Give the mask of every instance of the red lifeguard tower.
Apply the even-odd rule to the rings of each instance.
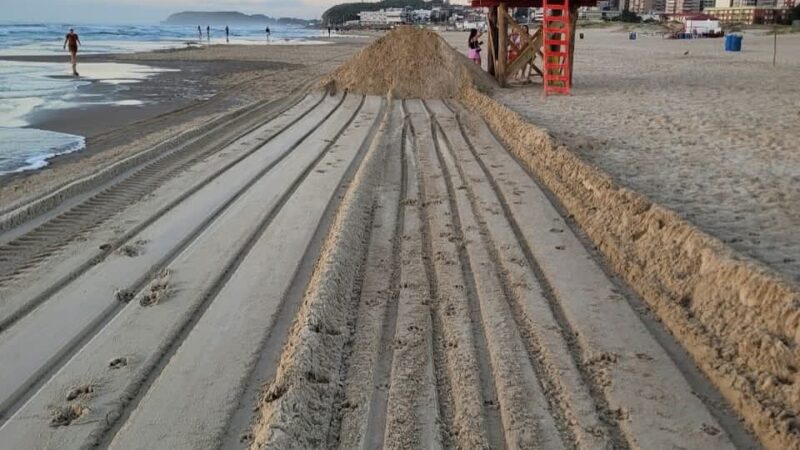
[[[575,40],[574,31],[577,23],[578,9],[583,6],[596,6],[596,0],[471,0],[472,7],[488,7],[489,45],[488,72],[495,77],[501,86],[505,86],[509,77],[530,63],[533,70],[543,78],[544,91],[546,95],[557,93],[569,94],[572,83],[572,66]],[[544,15],[541,24],[532,35],[527,34],[508,12],[510,7],[542,7]],[[519,45],[508,40],[509,28],[517,32],[520,37]],[[514,47],[515,59],[509,59],[509,46]],[[541,68],[534,64],[537,56],[542,60]]]

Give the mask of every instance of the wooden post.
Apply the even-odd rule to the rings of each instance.
[[[498,34],[497,29],[497,6],[489,7],[488,20],[488,41],[487,70],[490,75],[495,76],[496,72],[496,59],[495,55],[497,55],[497,38]]]
[[[569,15],[570,31],[569,56],[570,72],[569,76],[570,78],[569,82],[570,86],[573,86],[573,76],[575,67],[574,52],[577,31],[578,9],[578,2],[573,0],[570,4],[568,13]]]
[[[773,30],[774,34],[773,53],[773,59],[772,64],[774,68],[776,66],[777,46],[777,28],[776,26]]]
[[[507,7],[505,3],[499,3],[497,20],[498,24],[498,36],[497,43],[498,47],[497,58],[497,64],[495,76],[500,86],[505,88],[506,84],[507,47],[508,34],[507,21]]]

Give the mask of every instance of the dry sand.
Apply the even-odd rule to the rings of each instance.
[[[187,135],[168,146],[154,145],[100,181],[90,180],[14,212],[0,238],[0,357],[0,367],[0,442],[11,448],[393,448],[648,448],[759,448],[755,437],[768,449],[800,448],[797,422],[800,315],[797,290],[764,267],[750,263],[670,211],[616,182],[546,133],[472,85],[484,86],[467,59],[426,32],[403,28],[358,55],[321,83],[335,90],[302,90],[274,103],[263,99],[254,86],[269,92],[269,82],[247,73],[221,97],[257,103],[195,129],[178,128]],[[396,75],[393,61],[366,84],[356,76],[377,72],[367,55],[376,51],[417,55],[420,69],[446,62],[450,76],[437,75],[436,91],[452,93],[451,98],[416,98],[431,95],[424,78]],[[177,52],[146,57],[185,58]]]
[[[632,42],[626,33],[605,29],[585,29],[585,40],[577,40],[574,96],[542,98],[540,85],[499,91],[495,98],[557,137],[582,158],[608,172],[620,184],[641,193],[671,209],[740,252],[765,263],[794,281],[800,280],[800,173],[800,82],[800,34],[779,35],[777,68],[772,68],[772,36],[750,33],[744,37],[742,53],[724,53],[722,39],[666,40],[656,36],[641,36]],[[466,36],[460,33],[446,33],[447,41],[466,53]]]

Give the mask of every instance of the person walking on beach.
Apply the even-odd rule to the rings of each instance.
[[[265,32],[268,44],[270,41],[271,31],[269,27],[267,26],[265,30]]]
[[[229,27],[227,26],[225,27],[226,39],[226,43],[229,43]]]
[[[207,34],[207,39],[210,44],[210,26],[207,26],[207,30],[206,28]]]
[[[469,53],[468,55],[470,60],[471,60],[480,66],[481,64],[481,45],[484,43],[480,41],[481,34],[476,28],[471,29],[468,41]]]
[[[76,77],[80,76],[77,71],[77,54],[79,45],[82,45],[79,38],[78,33],[77,35],[71,27],[68,34],[66,34],[64,43],[63,48],[69,48],[70,58],[73,74]]]
[[[197,29],[198,31],[199,38],[199,42],[203,41],[202,40],[202,31],[201,26],[198,25]]]

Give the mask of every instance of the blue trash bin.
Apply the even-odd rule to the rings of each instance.
[[[737,52],[741,51],[742,43],[743,36],[730,34],[725,36],[725,51],[733,52]]]
[[[742,50],[742,44],[743,36],[737,35],[739,36],[735,35],[733,37],[732,46],[733,44],[732,51],[738,52]]]

